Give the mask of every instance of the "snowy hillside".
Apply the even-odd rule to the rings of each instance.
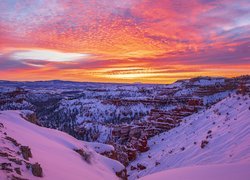
[[[81,179],[118,179],[116,173],[121,172],[125,167],[120,163],[98,154],[93,150],[96,148],[103,152],[107,149],[109,151],[113,147],[102,144],[93,144],[80,141],[65,133],[58,131],[37,126],[23,119],[19,114],[24,114],[20,111],[2,111],[0,114],[0,141],[1,145],[0,150],[0,160],[1,166],[0,175],[0,179],[11,179],[20,178],[35,179],[42,176],[45,179],[70,179],[74,180]]]
[[[169,170],[164,171],[150,175],[140,178],[143,180],[155,180],[155,179],[159,180],[163,179],[178,180],[212,180],[217,180],[215,179],[222,180],[249,180],[250,175],[249,166],[250,168],[250,163],[233,163],[231,164],[210,165],[206,166],[196,166],[190,167],[180,168]]]
[[[144,153],[141,153],[135,161],[131,163],[128,169],[130,179],[134,179],[165,170],[186,167],[198,166],[197,171],[203,172],[203,169],[201,165],[209,165],[208,169],[213,169],[212,165],[216,165],[236,163],[243,163],[244,168],[242,169],[246,170],[245,166],[250,165],[250,100],[249,96],[233,95],[225,99],[212,106],[211,108],[192,115],[185,118],[184,119],[180,126],[152,138],[148,142],[150,150]],[[144,179],[157,179],[157,177],[161,177],[161,179],[167,179],[163,176],[170,177],[178,171],[167,171],[154,175],[149,176]],[[180,172],[186,173],[187,169],[181,169]],[[225,169],[222,165],[220,168]],[[238,173],[236,170],[232,172]],[[221,179],[218,176],[217,179]]]

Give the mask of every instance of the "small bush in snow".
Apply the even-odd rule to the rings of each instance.
[[[91,162],[91,154],[86,152],[82,149],[74,149],[74,151],[81,155],[84,160],[88,163],[90,164]]]
[[[21,175],[21,171],[20,168],[14,168],[15,172],[20,175]]]
[[[9,161],[13,162],[18,165],[22,165],[22,161],[18,159],[14,158],[8,158]]]
[[[143,170],[146,169],[146,166],[143,165],[139,163],[138,162],[137,167],[139,170]]]
[[[160,162],[155,162],[155,166],[161,165],[160,164]]]
[[[39,177],[43,177],[43,171],[39,163],[36,163],[31,165],[32,173],[34,176]]]
[[[6,136],[5,139],[11,142],[16,146],[20,146],[20,144],[14,139],[8,136]]]
[[[11,163],[0,163],[0,170],[4,170],[8,172],[13,172],[12,168],[10,167],[12,167]]]
[[[136,167],[132,166],[130,168],[131,171],[138,169]]]
[[[203,149],[209,142],[207,140],[203,140],[201,143],[201,148]]]
[[[24,159],[26,160],[30,160],[28,159],[33,157],[32,156],[31,149],[27,146],[21,146],[20,149]]]

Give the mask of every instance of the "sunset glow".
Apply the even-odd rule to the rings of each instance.
[[[146,0],[35,0],[0,0],[0,79],[13,80],[48,80],[55,79],[81,81],[106,82],[121,82],[168,83],[178,80],[198,76],[222,76],[231,77],[250,73],[250,0],[181,0],[175,1],[167,0],[150,1]]]

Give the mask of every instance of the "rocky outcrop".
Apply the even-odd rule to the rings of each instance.
[[[3,171],[4,174],[6,174],[6,179],[23,179],[22,176],[25,172],[25,169],[22,167],[26,167],[26,170],[30,172],[31,171],[34,177],[43,177],[43,171],[42,166],[38,163],[32,163],[30,162],[30,158],[32,158],[32,153],[30,147],[21,144],[11,137],[5,132],[4,131],[4,126],[1,122],[0,124],[0,139],[4,145],[0,147],[0,162],[1,160],[0,167],[0,171]],[[8,147],[12,147],[13,148],[8,148]]]

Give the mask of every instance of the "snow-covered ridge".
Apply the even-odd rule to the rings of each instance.
[[[0,175],[0,179],[10,179],[15,177],[31,179],[37,179],[33,172],[33,165],[38,163],[42,169],[40,169],[41,173],[36,176],[43,176],[43,179],[75,179],[73,180],[82,179],[118,179],[116,172],[122,171],[125,167],[120,163],[96,153],[92,148],[99,147],[100,151],[112,150],[112,147],[100,143],[96,144],[87,143],[78,140],[67,134],[59,131],[40,127],[25,120],[20,115],[22,111],[0,111],[0,141],[1,145],[0,150],[0,160],[1,166]],[[25,146],[32,154],[27,157],[24,156],[22,149]]]
[[[207,165],[207,166],[224,164],[241,163],[245,163],[250,164],[250,96],[235,95],[235,94],[223,100],[214,105],[209,109],[197,113],[185,118],[182,124],[178,127],[154,137],[149,140],[149,144],[150,150],[138,156],[136,160],[132,162],[129,168],[129,179],[135,179],[154,173],[166,170],[185,167]],[[163,175],[166,174],[166,177],[173,177],[166,172],[159,174]],[[156,179],[157,176],[152,176],[151,177]],[[140,167],[144,167],[141,170]]]

